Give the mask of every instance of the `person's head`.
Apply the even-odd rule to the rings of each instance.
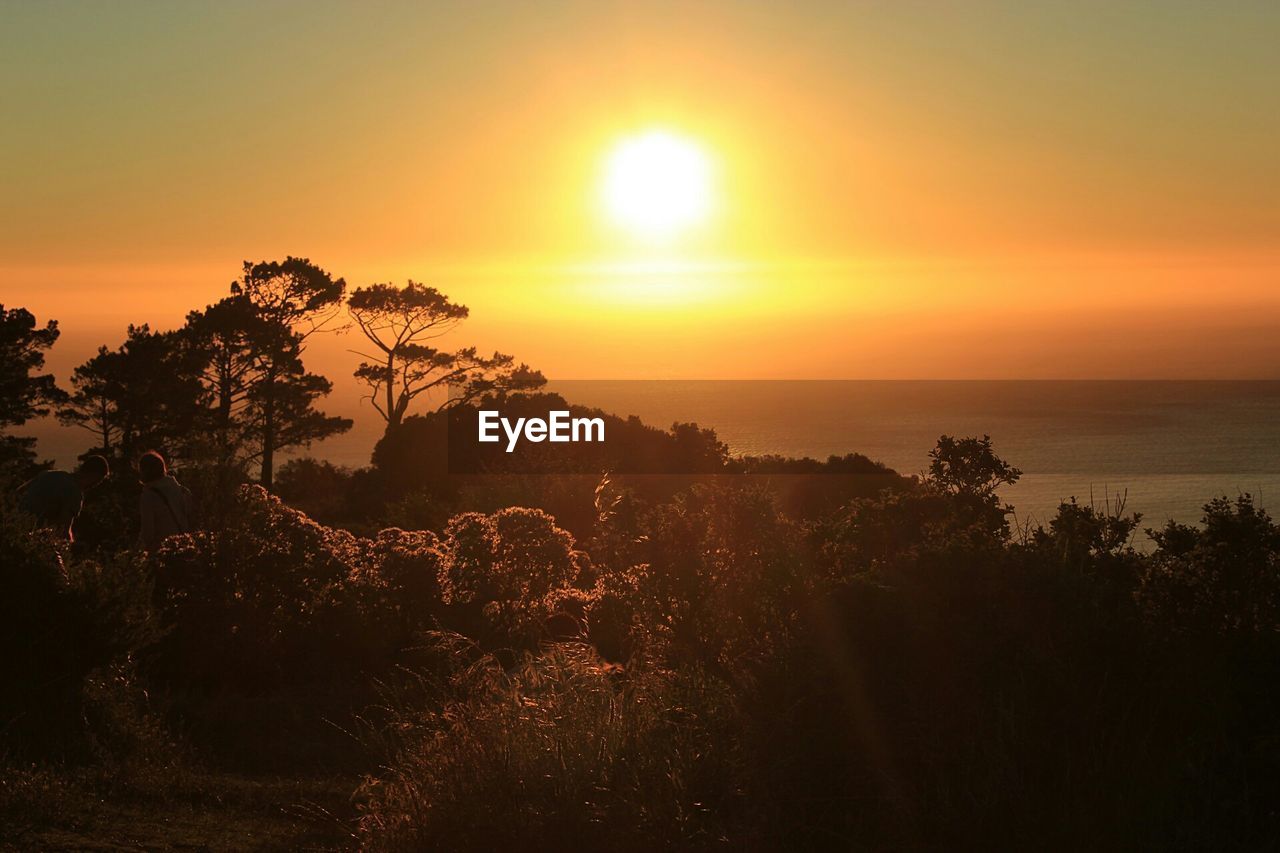
[[[152,450],[142,455],[138,461],[138,469],[141,481],[145,483],[151,483],[164,477],[167,473],[167,467],[163,456],[156,451]]]
[[[107,478],[110,472],[108,461],[102,455],[92,455],[85,458],[81,463],[77,471],[77,477],[83,489],[93,488]]]

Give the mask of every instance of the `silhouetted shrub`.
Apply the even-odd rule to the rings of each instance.
[[[637,619],[665,644],[672,661],[691,660],[728,666],[757,654],[787,630],[795,595],[804,582],[801,536],[796,525],[778,512],[771,494],[763,489],[728,481],[713,485],[700,483],[670,503],[655,507],[642,523],[646,534],[637,542],[631,565],[618,567],[627,577],[609,582],[601,592],[634,588]]]
[[[274,491],[293,507],[302,511],[315,520],[328,524],[352,517],[351,497],[354,490],[354,475],[350,469],[308,457],[287,460],[274,474]]]
[[[319,525],[256,486],[244,486],[224,529],[172,537],[153,556],[165,615],[174,628],[159,650],[152,671],[169,682],[257,690],[350,668],[349,642],[356,624],[349,611],[355,605],[346,591],[367,555],[359,540],[351,534]]]
[[[526,646],[546,636],[546,623],[565,599],[561,592],[572,587],[577,580],[586,556],[576,550],[573,536],[557,527],[553,518],[540,510],[513,507],[490,515],[469,512],[452,518],[445,530],[440,577],[441,596],[446,605],[452,605],[463,625],[482,630],[492,641]]]
[[[588,647],[563,645],[526,658],[510,672],[492,658],[484,658],[456,676],[441,707],[400,710],[387,732],[392,739],[388,773],[365,782],[360,833],[362,848],[373,850],[448,850],[549,849],[630,850],[719,848],[733,841],[726,828],[741,824],[745,805],[731,723],[733,704],[724,684],[693,671],[681,673],[638,667],[621,676],[600,663]]]
[[[107,704],[120,698],[103,687],[117,681],[123,690],[131,689],[126,663],[129,656],[156,640],[161,633],[150,606],[149,576],[142,562],[126,552],[100,563],[71,557],[67,544],[42,531],[28,532],[29,520],[5,508],[0,519],[0,650],[0,751],[19,756],[82,756],[96,741],[109,741],[121,732],[113,725],[125,720],[118,712],[109,719],[103,716]]]
[[[424,687],[399,699],[379,730],[387,770],[366,781],[359,839],[369,849],[611,848],[900,849],[1272,848],[1280,832],[1280,528],[1246,496],[1209,503],[1201,528],[1172,524],[1151,533],[1157,550],[1143,555],[1131,545],[1139,517],[1067,501],[1045,528],[1010,530],[998,490],[1018,476],[985,439],[942,439],[928,474],[807,517],[783,509],[777,482],[725,475],[649,484],[642,477],[568,486],[578,537],[541,509],[514,507],[446,516],[449,497],[420,491],[441,532],[388,528],[368,538],[323,526],[254,486],[241,489],[214,530],[171,538],[146,563],[134,556],[64,563],[66,549],[10,525],[4,530],[5,622],[7,728],[30,746],[54,731],[111,732],[118,743],[148,743],[144,700],[127,663],[136,649],[148,686],[183,732],[218,752],[289,753],[282,768],[368,767],[369,760],[324,720],[379,719],[374,692]],[[152,646],[145,592],[152,569],[168,635]],[[537,479],[516,477],[466,500],[494,501],[536,490]],[[466,636],[433,644],[440,626]],[[58,686],[45,690],[44,672],[59,674]]]
[[[1233,502],[1221,497],[1205,505],[1201,531],[1170,521],[1163,530],[1150,532],[1158,547],[1146,565],[1139,593],[1152,615],[1162,619],[1169,630],[1205,633],[1238,633],[1273,636],[1280,631],[1280,528],[1246,493]]]
[[[855,499],[875,497],[884,490],[901,490],[910,488],[913,481],[898,474],[891,469],[860,454],[848,454],[844,456],[831,456],[824,463],[808,458],[795,459],[777,456],[743,457],[733,460],[731,467],[741,471],[751,483],[772,493],[779,508],[786,515],[801,519],[817,519],[840,508]]]

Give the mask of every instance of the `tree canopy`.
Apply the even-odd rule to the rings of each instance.
[[[127,339],[116,351],[101,346],[96,355],[76,368],[71,377],[73,393],[56,412],[60,422],[89,430],[98,442],[93,450],[130,459],[143,450],[161,448],[170,456],[186,456],[186,441],[198,421],[202,390],[198,373],[198,357],[179,332],[153,332],[146,324],[128,327]]]
[[[438,411],[485,396],[539,388],[546,382],[542,374],[523,364],[517,365],[512,356],[497,352],[485,357],[473,346],[450,351],[427,343],[448,334],[470,315],[468,307],[454,302],[436,288],[410,280],[402,289],[385,282],[354,290],[348,301],[348,309],[358,329],[377,350],[375,354],[357,353],[365,358],[353,374],[369,388],[368,399],[386,422],[388,433],[401,425],[415,399],[437,395],[432,410]]]
[[[336,330],[346,284],[308,260],[291,256],[282,262],[244,262],[242,276],[231,285],[229,296],[188,318],[186,333],[194,348],[202,354],[200,374],[206,391],[208,413],[223,466],[257,462],[263,486],[272,486],[276,452],[350,429],[350,419],[328,416],[314,407],[316,401],[330,392],[332,385],[326,378],[306,371],[302,358],[307,338],[314,333]]]
[[[0,303],[0,428],[19,426],[34,418],[48,414],[51,406],[62,402],[67,395],[57,386],[53,376],[40,374],[45,362],[45,352],[53,346],[60,334],[57,321],[50,320],[41,328],[30,311],[20,307],[7,309]],[[26,475],[34,463],[34,438],[4,435],[0,439],[0,469]]]

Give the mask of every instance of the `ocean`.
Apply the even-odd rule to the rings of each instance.
[[[552,383],[567,399],[666,426],[677,420],[713,427],[734,453],[825,457],[857,451],[908,475],[927,469],[929,452],[940,435],[991,436],[998,454],[1024,471],[1021,480],[1001,493],[1015,508],[1018,522],[1047,523],[1061,501],[1072,498],[1101,507],[1120,496],[1127,511],[1143,513],[1144,525],[1158,526],[1168,519],[1198,522],[1203,504],[1213,497],[1251,493],[1263,506],[1280,494],[1280,381],[849,381],[588,381]]]

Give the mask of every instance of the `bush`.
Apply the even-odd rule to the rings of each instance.
[[[154,555],[156,576],[165,616],[174,628],[152,660],[152,673],[167,683],[261,691],[327,673],[350,672],[353,657],[349,653],[355,622],[348,587],[367,557],[367,549],[353,535],[321,526],[255,486],[244,486],[224,528],[169,538]]]
[[[733,827],[743,825],[744,803],[731,725],[732,707],[725,685],[695,671],[678,672],[642,667],[622,675],[606,666],[585,646],[561,645],[525,659],[509,673],[494,658],[483,658],[456,676],[446,691],[453,697],[434,710],[403,710],[393,719],[389,772],[366,782],[359,794],[367,798],[358,830],[363,848],[373,850],[609,849],[614,850],[692,849],[723,846]]]
[[[0,731],[5,736],[1,750],[13,757],[85,757],[96,742],[109,744],[118,732],[113,723],[124,720],[119,713],[103,716],[107,704],[118,697],[102,685],[118,683],[125,692],[133,686],[127,665],[130,656],[154,642],[161,634],[150,604],[149,575],[141,562],[127,551],[102,563],[72,558],[67,544],[44,531],[28,532],[29,521],[5,508],[0,516],[0,581],[5,593],[0,598]]]
[[[1276,635],[1280,630],[1280,528],[1246,493],[1233,502],[1221,497],[1205,505],[1202,531],[1169,521],[1162,531],[1149,531],[1158,548],[1144,570],[1139,593],[1151,614],[1173,631],[1206,634]]]
[[[725,483],[697,485],[672,502],[655,508],[644,520],[645,534],[633,550],[631,564],[616,569],[601,582],[601,595],[633,589],[635,618],[661,639],[672,662],[692,661],[732,668],[765,652],[789,627],[798,595],[808,582],[801,529],[778,512],[770,492],[757,487]]]
[[[71,731],[84,750],[145,755],[160,742],[129,660],[137,655],[154,690],[200,743],[249,755],[289,754],[289,770],[370,766],[325,718],[344,724],[375,700],[375,678],[397,697],[376,742],[387,770],[365,781],[359,838],[368,849],[626,849],[1027,848],[1272,848],[1280,834],[1280,681],[1280,528],[1246,496],[1207,504],[1202,528],[1173,524],[1151,534],[1158,548],[1148,556],[1131,547],[1139,518],[1065,502],[1046,528],[1010,533],[997,489],[1018,476],[984,440],[943,438],[929,475],[802,521],[779,510],[777,490],[730,478],[694,484],[672,499],[638,500],[634,489],[599,480],[582,543],[543,510],[515,507],[452,516],[441,533],[390,528],[366,538],[324,527],[255,487],[242,488],[215,531],[172,538],[146,562],[128,553],[95,562],[71,559],[65,548],[4,518],[0,571],[10,595],[1,601],[6,739],[34,755]],[[170,633],[158,644],[146,593],[153,568]],[[465,635],[423,644],[439,624]],[[421,674],[405,687],[408,662]]]
[[[568,599],[565,594],[578,581],[586,556],[576,550],[573,536],[557,527],[553,518],[541,510],[514,507],[489,515],[468,512],[454,517],[445,529],[440,577],[441,599],[454,608],[455,624],[468,628],[470,636],[484,636],[489,644],[510,644],[527,648],[547,635],[548,622]]]

